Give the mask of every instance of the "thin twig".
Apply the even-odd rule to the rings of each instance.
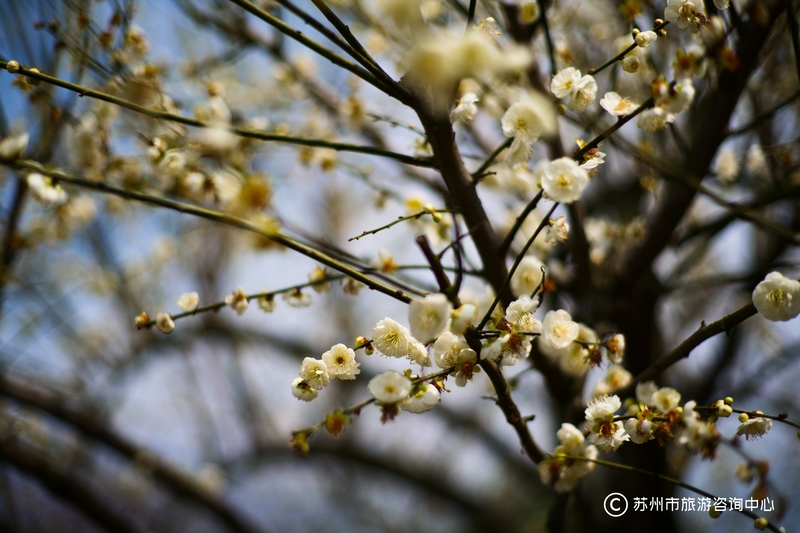
[[[30,170],[73,185],[165,208],[243,229],[258,234],[347,275],[363,283],[372,289],[381,292],[408,304],[413,299],[401,290],[393,288],[306,245],[277,231],[270,231],[254,223],[229,214],[202,207],[119,188],[108,184],[78,177],[57,169],[47,169],[41,163],[25,160],[2,163],[14,168]]]
[[[188,117],[141,106],[123,99],[51,76],[37,72],[33,72],[28,68],[20,66],[19,70],[20,74],[52,84],[75,92],[81,95],[108,102],[152,118],[171,121],[193,127],[217,129],[223,129],[238,136],[266,141],[271,141],[308,146],[330,148],[334,150],[368,154],[394,159],[407,164],[426,167],[433,167],[433,162],[431,158],[423,159],[401,154],[378,148],[326,141],[322,140],[267,133],[254,129],[235,127],[223,127],[218,124],[207,123]],[[8,62],[0,60],[0,68],[5,68]]]

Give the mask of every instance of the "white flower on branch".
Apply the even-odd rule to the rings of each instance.
[[[626,116],[633,112],[639,105],[639,104],[634,103],[614,92],[607,92],[599,103],[607,112],[616,117]]]
[[[675,22],[680,29],[690,28],[695,34],[705,24],[706,20],[704,13],[704,6],[702,0],[668,0],[663,17],[670,22]]]
[[[619,364],[614,364],[609,366],[605,377],[597,382],[592,392],[592,398],[610,394],[626,386],[631,383],[633,379],[633,375]]]
[[[310,357],[307,357],[302,361],[299,376],[311,387],[316,390],[320,390],[330,383],[330,377],[326,363],[324,361],[315,359]]]
[[[22,134],[12,135],[5,138],[0,141],[0,160],[13,160],[21,157],[28,144],[29,136],[26,132]]]
[[[800,315],[800,282],[788,278],[777,272],[772,272],[761,282],[757,286],[752,294],[752,300],[759,314],[771,321],[788,321]]]
[[[749,419],[740,425],[737,430],[737,435],[744,435],[747,440],[755,440],[759,439],[768,433],[772,426],[772,420],[762,417],[757,417],[755,418]]]
[[[440,401],[440,393],[434,385],[427,383],[421,383],[415,386],[410,395],[404,402],[400,404],[400,409],[413,413],[421,413],[431,410]]]
[[[459,355],[462,351],[470,349],[466,341],[452,332],[446,331],[439,336],[433,346],[434,354],[434,360],[439,368],[444,369],[455,367],[459,359]]]
[[[655,107],[646,110],[640,114],[637,124],[638,127],[648,132],[655,133],[662,131],[668,124],[674,122],[674,115],[659,107]]]
[[[356,362],[354,350],[345,346],[344,344],[336,344],[328,351],[322,353],[322,360],[325,364],[327,368],[329,376],[340,380],[354,380],[360,372],[360,363]]]
[[[542,323],[542,341],[550,346],[554,348],[565,348],[571,344],[578,336],[579,327],[577,323],[572,321],[572,317],[563,308],[556,311],[548,311]]]
[[[395,404],[406,399],[411,391],[412,387],[412,383],[410,379],[396,371],[391,370],[378,373],[368,384],[368,389],[371,395],[377,400],[385,404]]]
[[[226,304],[236,311],[237,314],[241,316],[247,309],[249,305],[248,296],[242,287],[239,287],[230,294],[225,296],[224,300]]]
[[[447,329],[452,311],[452,306],[448,299],[444,294],[439,293],[426,295],[422,300],[415,300],[410,303],[408,310],[408,317],[412,336],[426,342],[434,339]]]
[[[318,396],[318,390],[313,388],[305,381],[301,378],[297,377],[292,383],[291,386],[292,394],[299,399],[306,402],[310,402]]]
[[[400,324],[390,318],[386,317],[375,325],[372,332],[373,346],[382,354],[388,357],[402,358],[408,354],[411,335],[410,331]]]
[[[197,292],[190,292],[184,294],[180,296],[177,303],[178,307],[185,312],[193,312],[198,308],[199,304],[199,296]]]
[[[539,300],[531,297],[526,294],[524,294],[509,305],[506,310],[505,318],[510,323],[517,332],[526,333],[541,333],[542,329],[542,323],[533,315],[539,304]]]
[[[641,444],[650,440],[653,435],[653,425],[651,421],[644,418],[640,420],[636,418],[632,418],[624,421],[624,428],[626,432],[630,437],[631,442],[638,444]]]
[[[644,48],[648,46],[657,40],[658,36],[655,31],[651,30],[640,32],[635,35],[634,40],[638,47]]]
[[[523,143],[531,143],[554,132],[556,127],[556,116],[552,104],[538,93],[530,92],[510,107],[503,116],[501,121],[503,132],[507,137],[512,137]]]
[[[156,317],[156,326],[162,333],[169,334],[175,329],[175,325],[171,315],[165,312],[159,312]]]
[[[724,184],[730,184],[735,181],[739,173],[739,159],[735,151],[729,147],[724,147],[718,152],[714,166],[714,170],[719,181]]]
[[[451,111],[450,118],[452,123],[460,123],[467,124],[474,118],[478,110],[476,103],[479,101],[476,95],[472,92],[468,92],[461,96],[461,97],[457,102],[457,106]]]
[[[572,67],[568,67],[556,73],[551,82],[551,90],[554,96],[559,99],[568,98],[567,107],[572,110],[579,112],[583,111],[595,101],[597,90],[597,84],[593,76],[587,75],[582,76],[579,70]]]
[[[542,281],[544,264],[535,256],[530,255],[523,258],[519,264],[512,277],[510,283],[512,292],[515,296],[530,295],[538,288]]]
[[[652,394],[652,405],[660,412],[667,413],[677,408],[679,404],[681,397],[680,393],[675,389],[667,387],[662,387]]]
[[[54,184],[51,178],[38,173],[32,173],[27,176],[26,180],[32,195],[38,201],[46,206],[59,206],[65,204],[69,199],[66,193],[59,183]]]
[[[589,182],[589,174],[571,158],[567,157],[563,157],[548,163],[543,169],[541,181],[543,189],[548,198],[556,202],[567,203],[573,202],[579,198],[582,191]]]
[[[556,219],[551,221],[551,224],[546,227],[544,239],[546,243],[552,244],[564,242],[568,239],[569,231],[570,228],[565,216],[562,215]]]

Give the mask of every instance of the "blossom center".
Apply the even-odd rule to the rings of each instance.
[[[785,290],[777,288],[768,293],[767,298],[773,306],[777,308],[784,307],[787,302],[787,295]]]

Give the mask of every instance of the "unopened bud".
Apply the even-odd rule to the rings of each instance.
[[[744,423],[748,421],[749,420],[749,416],[745,413],[741,413],[738,417],[738,419],[740,423]]]
[[[38,79],[33,77],[28,77],[27,80],[28,84],[32,86],[37,86],[41,84],[41,80]],[[40,72],[35,68],[31,68],[30,71],[31,72],[39,74]]]
[[[11,73],[15,73],[19,71],[20,66],[18,62],[13,60],[9,61],[8,60],[6,67],[7,71]]]
[[[638,71],[640,66],[639,59],[635,56],[626,56],[622,61],[622,69],[626,72],[630,73],[634,73]]]

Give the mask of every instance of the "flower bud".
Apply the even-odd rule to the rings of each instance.
[[[630,73],[634,73],[638,71],[640,66],[639,59],[635,56],[626,56],[622,61],[622,69],[626,72]]]
[[[11,73],[15,73],[19,71],[20,66],[18,62],[13,60],[9,61],[8,60],[6,67],[7,71]]]
[[[33,77],[27,77],[27,81],[29,85],[33,86],[37,86],[41,84],[41,80],[38,79]],[[30,71],[31,72],[39,74],[39,70],[35,68],[31,68]]]
[[[749,416],[745,413],[741,413],[738,417],[739,422],[742,423],[746,422],[749,420]]]

